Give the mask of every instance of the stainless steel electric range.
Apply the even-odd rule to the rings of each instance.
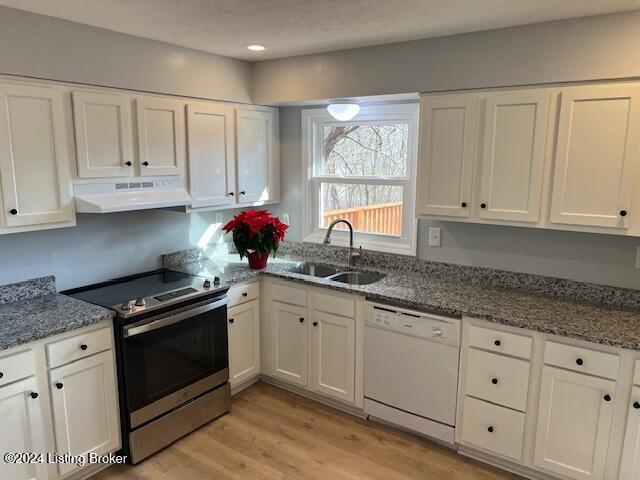
[[[123,450],[131,463],[136,463],[197,428],[230,410],[231,399],[228,378],[227,301],[226,293],[229,287],[216,278],[211,279],[163,269],[62,292],[67,295],[112,309],[116,312],[115,324],[123,445]]]

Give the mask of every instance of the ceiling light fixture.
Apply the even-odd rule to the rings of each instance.
[[[267,48],[263,45],[259,44],[251,44],[247,45],[247,48],[252,51],[263,51]]]
[[[358,103],[354,102],[349,102],[345,101],[343,102],[335,102],[331,103],[327,106],[327,110],[331,116],[335,119],[339,121],[348,121],[353,119],[360,111],[360,107]]]

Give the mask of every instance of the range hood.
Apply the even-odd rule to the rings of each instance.
[[[133,180],[125,182],[101,183],[80,183],[74,184],[74,193],[77,213],[108,213],[191,205],[191,198],[185,187],[182,180],[141,181]]]

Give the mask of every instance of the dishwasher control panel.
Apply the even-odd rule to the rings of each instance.
[[[454,346],[459,346],[460,342],[460,320],[455,318],[446,317],[438,315],[411,311],[384,306],[374,306],[373,311],[373,316],[367,319],[367,326],[377,327],[383,329],[430,340]]]

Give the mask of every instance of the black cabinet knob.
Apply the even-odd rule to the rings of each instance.
[[[86,351],[88,348],[89,347],[85,344],[81,344],[80,347],[81,350]]]
[[[55,386],[58,389],[62,389],[63,387],[63,383],[59,382],[57,382],[56,381]]]
[[[248,295],[248,293],[247,292],[243,292],[242,295],[243,297],[247,297]]]
[[[493,426],[489,426],[487,429],[487,430],[489,433],[493,433],[494,432],[494,428]]]
[[[34,399],[38,398],[38,393],[36,392],[31,392],[30,395],[31,398]]]
[[[8,212],[12,215],[17,215],[18,212],[17,209],[13,208],[15,209],[12,209]]]
[[[499,382],[500,381],[496,378],[493,378],[491,381],[492,384],[497,385]]]
[[[300,323],[303,323],[305,319],[302,317],[300,317],[299,320]]]
[[[607,395],[603,395],[605,396],[603,397],[606,402],[612,401],[611,400],[611,396],[609,394],[605,394]]]
[[[625,217],[627,215],[627,211],[625,210],[621,210],[619,213],[621,217]]]
[[[501,346],[501,340],[495,340],[494,343],[495,346]]]
[[[233,324],[234,322],[234,318],[229,318],[229,320],[228,320],[230,324]]]
[[[483,209],[485,209],[487,207],[486,203],[481,203],[480,207]]]
[[[634,402],[632,406],[633,406],[634,409],[640,409],[640,403],[636,401],[637,402]]]
[[[149,162],[148,161],[144,161],[142,164],[145,166],[149,166]]]
[[[315,321],[312,323],[314,327],[317,327],[318,326],[318,322],[316,321]]]
[[[124,165],[128,166],[132,166],[132,162],[130,161],[128,161],[124,163],[126,164]]]
[[[0,373],[0,377],[1,379],[4,375],[1,371]]]
[[[462,208],[466,208],[467,207],[467,203],[466,202],[462,202],[461,205]]]
[[[240,195],[245,195],[246,193],[246,191],[240,191],[240,193],[239,191]]]
[[[228,196],[234,196],[234,192],[230,192],[229,191]]]
[[[576,360],[576,364],[580,366],[581,366],[585,363],[584,362],[582,358],[577,358]]]

